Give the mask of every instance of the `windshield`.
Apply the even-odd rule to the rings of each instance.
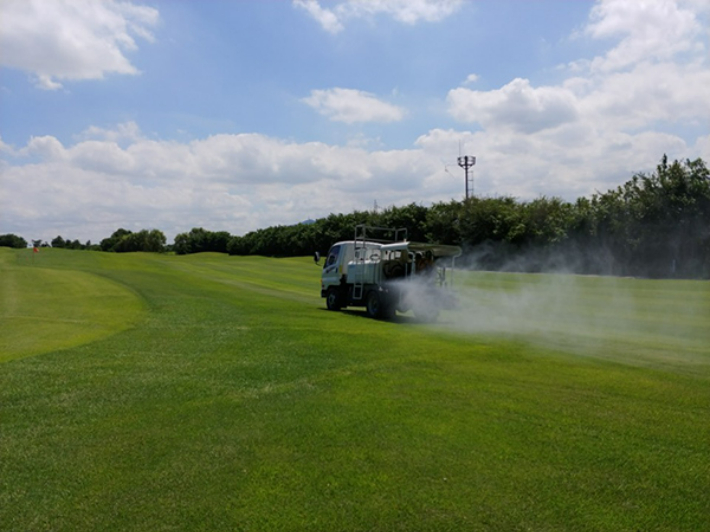
[[[328,257],[324,264],[324,269],[336,263],[340,252],[340,246],[336,245],[331,248],[329,252]]]

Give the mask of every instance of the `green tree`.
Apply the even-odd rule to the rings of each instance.
[[[460,245],[462,241],[460,223],[460,219],[462,208],[461,203],[453,200],[447,203],[440,203],[432,205],[427,211],[425,226],[426,235],[425,240],[442,244]]]
[[[188,233],[181,233],[175,236],[173,248],[176,254],[184,254],[204,252],[217,252],[226,253],[232,235],[225,231],[216,232],[208,231],[202,228],[194,228]]]
[[[100,243],[100,247],[102,251],[116,251],[116,247],[121,240],[132,233],[131,231],[123,228],[119,228],[108,238],[103,239]]]
[[[4,234],[0,236],[0,247],[4,247],[17,248],[19,249],[27,247],[27,241],[23,238],[14,234]]]
[[[428,209],[423,206],[413,203],[402,207],[389,207],[377,216],[376,225],[384,227],[396,228],[407,228],[408,240],[415,241],[425,241],[427,232],[427,213]]]
[[[701,160],[668,163],[665,155],[652,174],[638,174],[623,185],[606,193],[594,195],[591,200],[592,220],[590,228],[599,245],[608,248],[618,266],[613,273],[660,277],[675,276],[698,277],[710,277],[710,182],[710,177],[705,163]]]
[[[102,240],[101,249],[105,251],[124,252],[161,252],[165,250],[166,238],[162,231],[156,229],[150,230],[142,230],[135,233],[124,229],[119,229],[108,239]]]

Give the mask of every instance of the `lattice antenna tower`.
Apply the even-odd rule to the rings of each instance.
[[[473,172],[472,168],[476,163],[476,157],[467,155],[463,156],[459,155],[458,160],[458,165],[465,170],[465,198],[467,199],[474,194]]]

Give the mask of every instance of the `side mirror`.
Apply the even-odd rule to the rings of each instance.
[[[317,266],[319,263],[320,258],[320,254],[317,250],[314,254],[314,261]]]

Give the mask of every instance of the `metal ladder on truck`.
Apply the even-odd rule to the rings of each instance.
[[[358,278],[354,280],[353,287],[353,300],[362,300],[364,293],[365,280],[368,276],[366,275],[366,269],[368,266],[365,262],[367,258],[367,242],[384,243],[390,243],[407,240],[407,228],[388,228],[368,226],[365,224],[359,224],[355,226],[354,245],[355,260],[359,263],[363,264],[363,268],[359,269]],[[368,232],[376,234],[373,236],[368,237]],[[375,281],[379,283],[379,275]],[[369,267],[376,267],[370,263]],[[385,238],[388,234],[390,238]]]

